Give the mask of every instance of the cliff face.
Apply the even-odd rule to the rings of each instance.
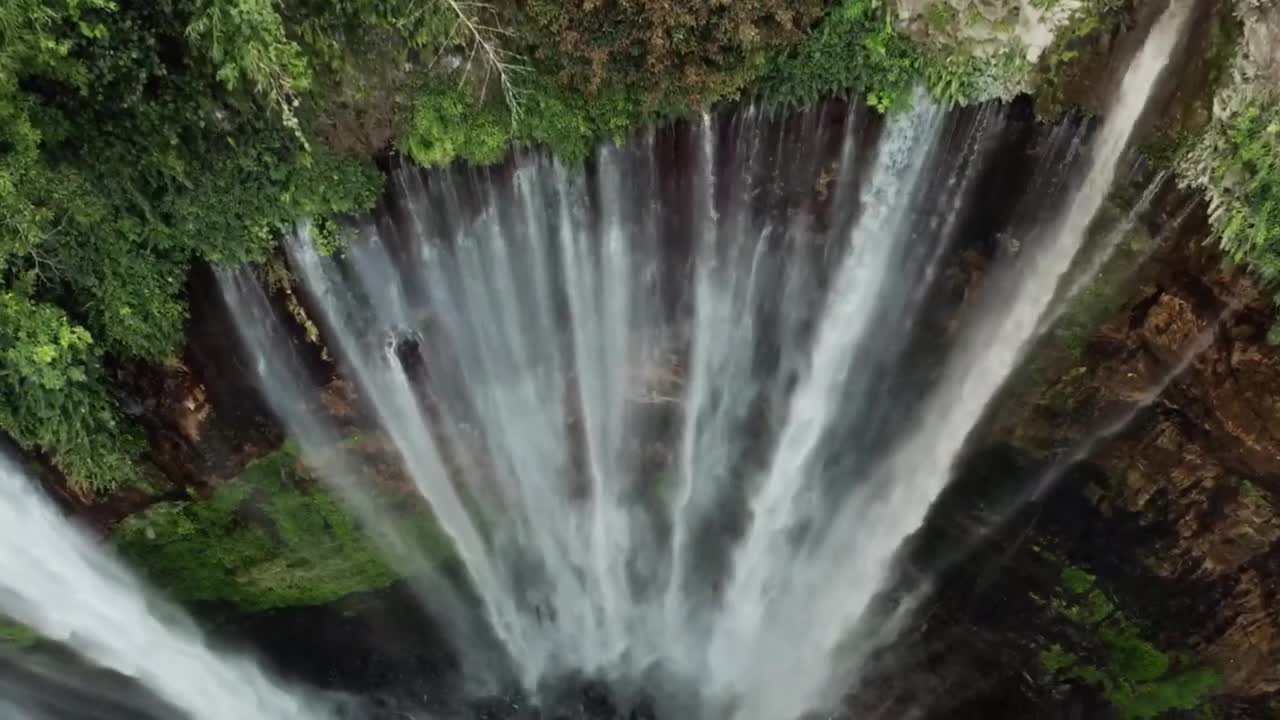
[[[1280,707],[1280,516],[1280,361],[1273,295],[1244,267],[1231,267],[1215,248],[1214,226],[1224,200],[1210,192],[1210,203],[1169,183],[1150,200],[1153,209],[1123,239],[1116,257],[1094,278],[1036,350],[993,412],[967,467],[917,539],[916,566],[941,575],[924,624],[890,651],[874,700],[900,714],[932,684],[946,688],[930,710],[936,717],[1271,717]],[[1171,99],[1148,120],[1152,138],[1229,122],[1234,106],[1274,69],[1276,3],[1246,1],[1234,9],[1243,22],[1229,81],[1223,81],[1222,37],[1234,23],[1223,4],[1203,3],[1205,14],[1173,79]],[[1091,53],[1057,87],[1068,104],[1092,108],[1134,33],[1124,30],[1091,40]],[[939,551],[956,546],[977,548],[964,559],[938,563]],[[1114,226],[1126,212],[1115,207],[1101,224]],[[981,271],[970,267],[956,271],[976,284]],[[1140,173],[1143,186],[1155,174]]]
[[[996,422],[992,433],[1037,458],[1068,457],[1072,447],[1097,436],[1092,478],[1072,490],[1086,503],[1096,523],[1131,527],[1134,531],[1128,546],[1110,550],[1133,557],[1133,564],[1116,571],[1156,582],[1171,594],[1144,602],[1141,612],[1158,624],[1170,606],[1198,597],[1203,612],[1178,624],[1188,647],[1221,676],[1220,692],[1243,698],[1272,698],[1280,687],[1280,597],[1280,518],[1276,512],[1280,445],[1280,350],[1266,342],[1273,314],[1270,297],[1243,273],[1225,270],[1216,254],[1205,249],[1203,233],[1192,230],[1170,239],[1141,272],[1131,299],[1095,331],[1069,368],[1033,394],[1028,405],[1010,408]],[[1125,428],[1109,439],[1104,432],[1110,419],[1123,420],[1137,405],[1149,402]],[[1152,402],[1149,394],[1185,363],[1186,369]]]

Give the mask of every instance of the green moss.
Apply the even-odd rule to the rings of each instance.
[[[1122,720],[1151,720],[1175,709],[1188,710],[1202,708],[1220,680],[1212,669],[1195,666],[1192,656],[1174,657],[1145,637],[1139,625],[1118,610],[1116,602],[1099,587],[1096,577],[1080,568],[1065,565],[1062,570],[1059,585],[1049,606],[1086,634],[1081,645],[1090,649],[1089,658],[1099,662],[1085,662],[1081,655],[1066,649],[1057,642],[1040,652],[1040,662],[1046,672],[1075,680],[1100,689]]]
[[[1115,608],[1105,593],[1098,590],[1092,590],[1076,602],[1064,602],[1059,605],[1060,612],[1073,621],[1085,625],[1096,625],[1111,616]]]
[[[1060,578],[1062,587],[1069,593],[1076,595],[1080,595],[1088,592],[1093,589],[1096,580],[1095,576],[1077,567],[1069,566],[1063,569]]]
[[[1125,623],[1119,623],[1115,626],[1103,628],[1100,633],[1110,653],[1112,665],[1118,675],[1134,682],[1147,682],[1162,678],[1170,668],[1169,656],[1141,637],[1135,626]]]
[[[14,649],[24,649],[36,645],[40,638],[39,634],[24,625],[7,620],[0,616],[0,647],[7,646]]]
[[[1267,493],[1254,483],[1247,479],[1241,479],[1239,482],[1240,493],[1242,497],[1269,500]]]
[[[342,511],[332,497],[298,474],[295,455],[288,447],[250,465],[239,479],[226,484],[205,500],[163,504],[127,520],[116,529],[114,539],[123,554],[155,582],[184,601],[231,604],[247,610],[326,603],[353,592],[382,588],[398,578],[370,541]],[[421,541],[432,557],[441,558],[449,553],[449,544],[425,512],[403,516],[404,529]]]
[[[943,2],[931,4],[926,13],[926,23],[933,32],[944,32],[957,26],[960,21],[958,11],[950,5]]]
[[[1042,665],[1048,672],[1053,673],[1069,669],[1075,665],[1078,659],[1076,655],[1066,651],[1059,644],[1054,644],[1049,648],[1041,652],[1039,657]]]
[[[1208,696],[1220,684],[1220,679],[1214,671],[1206,668],[1198,668],[1174,674],[1147,682],[1130,682],[1122,678],[1104,683],[1104,695],[1118,710],[1122,720],[1149,720],[1160,717],[1173,710],[1193,710],[1201,707]]]

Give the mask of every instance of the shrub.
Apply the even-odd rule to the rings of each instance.
[[[1209,198],[1211,219],[1214,231],[1226,255],[1234,261],[1247,264],[1269,285],[1280,283],[1280,100],[1259,95],[1243,103],[1238,109],[1214,120],[1197,146],[1180,165],[1183,177],[1204,190]]]

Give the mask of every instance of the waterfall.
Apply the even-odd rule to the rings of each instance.
[[[19,470],[0,456],[0,568],[0,613],[28,626],[46,638],[65,643],[88,660],[137,680],[144,688],[194,720],[243,720],[247,718],[326,718],[326,709],[270,679],[249,659],[212,650],[188,617],[159,599],[120,562],[79,529],[68,523]],[[28,711],[30,718],[42,717],[38,711]]]
[[[909,110],[886,120],[828,103],[786,118],[757,105],[704,116],[675,134],[653,134],[600,148],[586,170],[573,170],[535,152],[519,152],[505,168],[427,172],[399,165],[383,208],[351,228],[360,236],[343,257],[324,257],[303,223],[285,246],[308,309],[348,379],[449,538],[467,575],[466,587],[452,588],[394,534],[374,533],[434,610],[449,620],[462,653],[492,641],[531,692],[565,677],[600,676],[619,684],[663,683],[688,716],[778,720],[832,705],[911,608],[876,608],[892,576],[894,553],[923,522],[974,426],[1071,284],[1064,280],[1112,183],[1131,135],[1189,14],[1183,3],[1172,3],[1131,63],[1100,127],[1083,147],[1080,133],[1057,142],[1072,171],[1044,161],[1035,187],[1063,187],[1061,199],[1026,198],[1034,227],[1009,267],[984,284],[954,339],[929,339],[938,277],[1008,110],[995,104],[968,115],[943,112],[918,93]],[[218,277],[265,394],[316,470],[369,528],[385,526],[379,499],[365,488],[335,426],[320,414],[286,345],[287,330],[250,272],[225,270]],[[947,358],[933,376],[909,376],[903,371],[921,349]]]
[[[371,425],[388,440],[409,483],[451,541],[461,572],[444,572],[394,526],[386,499],[372,490],[340,427],[322,412],[266,290],[248,269],[220,269],[219,283],[263,393],[320,480],[328,484],[448,630],[477,689],[516,682],[532,695],[584,677],[663,693],[674,717],[783,720],[834,706],[880,647],[910,618],[911,602],[888,597],[897,552],[922,523],[994,396],[1075,287],[1070,272],[1078,257],[1155,86],[1191,14],[1191,3],[1174,0],[1151,28],[1093,133],[1070,125],[1057,134],[1018,208],[1020,246],[965,305],[954,334],[940,332],[941,279],[1010,110],[1000,105],[946,113],[918,91],[909,110],[885,118],[832,101],[790,115],[756,104],[706,113],[692,122],[600,147],[585,167],[568,168],[539,152],[521,150],[502,167],[428,172],[399,163],[381,208],[346,228],[358,236],[342,256],[324,256],[306,222],[284,244],[303,302]],[[273,679],[245,656],[213,649],[191,619],[152,592],[112,554],[64,519],[20,470],[0,457],[0,613],[127,677],[182,715],[212,720],[332,717],[334,708]],[[40,718],[42,709],[6,697],[0,715]]]

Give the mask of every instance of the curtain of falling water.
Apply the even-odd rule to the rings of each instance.
[[[194,720],[243,720],[326,717],[327,709],[273,681],[246,658],[219,653],[208,647],[197,629],[181,612],[160,600],[111,555],[65,520],[18,469],[0,456],[0,608],[0,613],[32,628],[46,638],[65,643],[88,660],[136,679],[142,686]]]
[[[1031,341],[1114,178],[1119,159],[1190,14],[1189,4],[1173,2],[1154,26],[1146,42],[1131,63],[1090,146],[1080,182],[1059,211],[1038,232],[1042,239],[1022,256],[1005,282],[992,282],[933,394],[925,403],[916,422],[872,472],[870,481],[842,502],[830,533],[805,547],[802,562],[788,563],[775,550],[783,543],[777,529],[786,524],[768,526],[757,516],[752,528],[772,535],[759,543],[761,555],[741,554],[737,559],[737,582],[727,593],[735,601],[731,608],[748,608],[750,615],[731,614],[712,644],[713,665],[742,657],[742,642],[749,637],[786,651],[750,655],[747,663],[753,670],[730,675],[731,695],[744,696],[751,705],[741,716],[763,719],[790,716],[803,699],[839,691],[841,679],[831,677],[832,657],[845,635],[826,630],[855,626],[887,579],[892,554],[921,523],[930,505],[949,479],[951,467],[971,429]],[[789,679],[780,689],[758,690],[767,678],[784,671]],[[752,509],[770,518],[781,512],[757,499]],[[760,579],[747,572],[762,567]],[[757,610],[761,604],[773,612]]]
[[[919,402],[895,395],[935,277],[1004,110],[992,107],[965,124],[921,99],[881,128],[866,116],[819,106],[784,122],[755,107],[695,123],[674,148],[653,136],[601,149],[586,172],[571,171],[540,155],[520,155],[504,170],[431,173],[399,168],[387,209],[359,226],[359,240],[342,259],[318,256],[304,225],[286,248],[325,338],[457,550],[485,619],[527,687],[570,673],[682,683],[697,697],[701,714],[765,720],[793,717],[834,700],[884,634],[868,624],[873,600],[889,579],[893,553],[922,521],[970,431],[1035,334],[1115,175],[1116,166],[1188,12],[1174,2],[1134,59],[1061,204],[1041,218],[1006,279],[989,282],[938,378],[921,389]],[[248,274],[224,272],[223,287],[272,405],[358,515],[375,527],[384,511],[361,487],[332,425],[312,412],[278,340],[284,333]],[[454,601],[446,616],[465,616]]]

